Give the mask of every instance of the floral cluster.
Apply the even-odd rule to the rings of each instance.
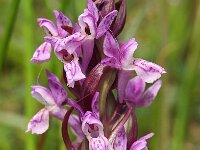
[[[150,106],[157,94],[161,86],[161,80],[158,80],[165,71],[163,68],[156,64],[139,58],[134,58],[133,55],[139,44],[133,38],[126,42],[123,42],[117,37],[121,32],[125,24],[126,16],[126,7],[125,0],[120,0],[116,3],[115,0],[87,0],[87,7],[79,17],[77,23],[73,24],[68,17],[58,11],[54,11],[56,21],[56,25],[50,20],[42,18],[38,19],[39,26],[44,29],[45,33],[44,42],[36,50],[31,60],[32,63],[42,63],[50,60],[51,50],[53,50],[58,59],[63,63],[63,78],[70,91],[77,98],[73,99],[69,98],[66,90],[59,79],[52,73],[47,70],[46,72],[48,80],[49,88],[38,85],[33,85],[31,94],[37,100],[45,106],[30,120],[27,128],[27,132],[31,131],[34,134],[43,134],[49,127],[49,117],[52,116],[62,121],[62,135],[67,149],[113,150],[143,150],[147,149],[147,140],[153,136],[153,133],[149,133],[141,138],[137,139],[137,122],[135,112],[136,108]],[[74,142],[70,140],[68,130],[70,129],[77,138]],[[154,84],[145,89],[146,83],[152,83]]]

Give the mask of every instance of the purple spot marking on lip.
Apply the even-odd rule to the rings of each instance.
[[[150,67],[146,65],[148,64],[144,63],[147,61],[143,60],[138,60],[139,63],[140,61],[143,66],[137,65],[134,63],[135,61],[134,59],[133,64],[138,67],[147,72],[147,71],[152,72],[158,72],[160,71],[156,69],[151,66]],[[146,67],[143,67],[144,66]]]
[[[38,119],[33,120],[32,119],[31,124],[33,124],[35,128],[36,124],[41,122],[43,118],[44,113],[45,109],[44,111],[43,109],[41,117]]]

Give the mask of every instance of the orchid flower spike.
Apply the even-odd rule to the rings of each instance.
[[[32,63],[42,63],[48,61],[51,56],[51,49],[53,49],[56,57],[63,63],[62,67],[63,71],[64,79],[68,88],[76,97],[76,101],[68,97],[68,94],[58,78],[52,73],[46,70],[49,88],[38,85],[33,85],[31,93],[34,98],[45,106],[39,112],[35,114],[28,124],[26,132],[30,131],[34,134],[43,134],[49,127],[49,117],[52,116],[62,121],[62,133],[65,144],[68,149],[78,149],[85,148],[91,150],[147,150],[147,140],[153,136],[153,132],[137,140],[137,120],[134,112],[137,107],[147,107],[151,105],[157,95],[162,83],[159,79],[162,74],[166,73],[165,69],[158,65],[148,61],[138,58],[134,58],[133,55],[138,46],[134,38],[124,43],[118,41],[117,37],[124,27],[126,18],[126,4],[125,0],[120,0],[116,2],[115,0],[87,0],[87,7],[82,14],[78,17],[78,21],[73,25],[69,18],[62,13],[55,10],[54,13],[56,20],[55,24],[50,20],[43,18],[38,19],[39,26],[46,32],[43,43],[37,48],[31,60]],[[68,135],[68,125],[77,138],[75,141],[71,141]],[[99,105],[103,107],[105,103],[110,105],[99,110]],[[146,89],[145,90],[146,83],[154,83]],[[117,90],[117,97],[111,92]],[[68,111],[65,107],[66,105],[71,107]],[[73,113],[75,109],[80,113]],[[129,123],[133,124],[129,126],[125,126]],[[127,131],[133,131],[128,135]],[[137,75],[133,77],[135,71]],[[112,107],[111,111],[106,111]],[[88,141],[88,145],[85,145],[86,141]]]

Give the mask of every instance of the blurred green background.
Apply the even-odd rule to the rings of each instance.
[[[162,76],[163,84],[161,91],[151,107],[137,110],[139,133],[140,136],[150,132],[154,132],[156,136],[149,140],[150,150],[200,150],[200,47],[200,0],[127,0],[127,20],[125,28],[120,37],[125,41],[134,36],[139,44],[139,48],[135,53],[135,57],[140,57],[157,63],[162,66],[167,70],[167,74]],[[47,68],[61,77],[62,65],[53,57],[52,61],[41,65],[33,65],[29,63],[34,51],[43,40],[44,31],[37,26],[36,18],[41,17],[54,19],[52,12],[54,9],[61,10],[75,22],[78,16],[83,10],[86,4],[85,0],[42,0],[0,0],[0,100],[0,150],[38,150],[55,149],[64,150],[60,130],[61,125],[59,121],[51,119],[49,131],[42,135],[32,135],[29,133],[25,134],[27,122],[42,106],[31,98],[30,89],[30,84],[46,84],[45,68]]]

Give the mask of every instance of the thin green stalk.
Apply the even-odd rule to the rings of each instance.
[[[0,70],[1,72],[5,63],[6,57],[8,50],[9,42],[11,38],[13,30],[15,23],[16,17],[18,10],[20,2],[20,0],[12,0],[12,2],[10,6],[11,6],[9,10],[10,10],[7,17],[8,17],[7,22],[5,26],[5,28],[3,38],[0,45]]]
[[[191,49],[190,54],[186,62],[186,65],[184,74],[182,80],[182,86],[180,87],[180,91],[178,96],[177,97],[179,100],[176,119],[173,132],[174,134],[172,141],[172,150],[179,150],[183,149],[183,145],[188,121],[188,117],[190,101],[192,97],[192,93],[196,82],[198,77],[198,68],[200,56],[200,45],[199,41],[200,37],[200,31],[199,27],[200,17],[200,2],[198,1],[199,2],[195,1],[197,2],[195,6],[197,6],[196,11],[197,9],[194,25],[193,31],[192,33],[190,49]]]
[[[25,79],[25,87],[26,85],[25,92],[26,96],[25,97],[26,101],[25,106],[25,112],[27,119],[30,119],[34,113],[34,110],[33,101],[31,97],[30,92],[31,88],[30,87],[33,82],[33,71],[32,66],[30,63],[30,58],[32,57],[33,53],[34,45],[33,47],[34,41],[34,36],[33,23],[34,25],[33,16],[33,7],[32,0],[23,0],[22,6],[23,10],[24,19],[22,28],[23,28],[24,44],[24,51],[25,57],[24,55]],[[29,134],[27,134],[26,137],[25,149],[28,150],[35,150],[36,148],[35,141],[33,135]]]
[[[163,85],[161,90],[160,93],[159,101],[161,102],[159,107],[158,109],[160,112],[160,135],[159,140],[158,142],[160,143],[158,149],[163,150],[167,150],[169,149],[170,137],[170,114],[169,116],[170,112],[169,94],[171,91],[169,90],[170,84],[168,84],[170,80],[168,75],[164,75],[163,81],[162,84]],[[161,49],[159,53],[158,60],[158,64],[160,64],[162,66],[167,66],[167,63],[165,62],[168,62],[169,56],[167,52],[169,50],[167,46],[168,42],[169,34],[168,32],[169,28],[169,19],[168,15],[169,13],[167,5],[167,1],[163,0],[164,1],[159,1],[160,7],[159,15],[159,19],[161,23],[161,29],[162,37],[160,37]]]

